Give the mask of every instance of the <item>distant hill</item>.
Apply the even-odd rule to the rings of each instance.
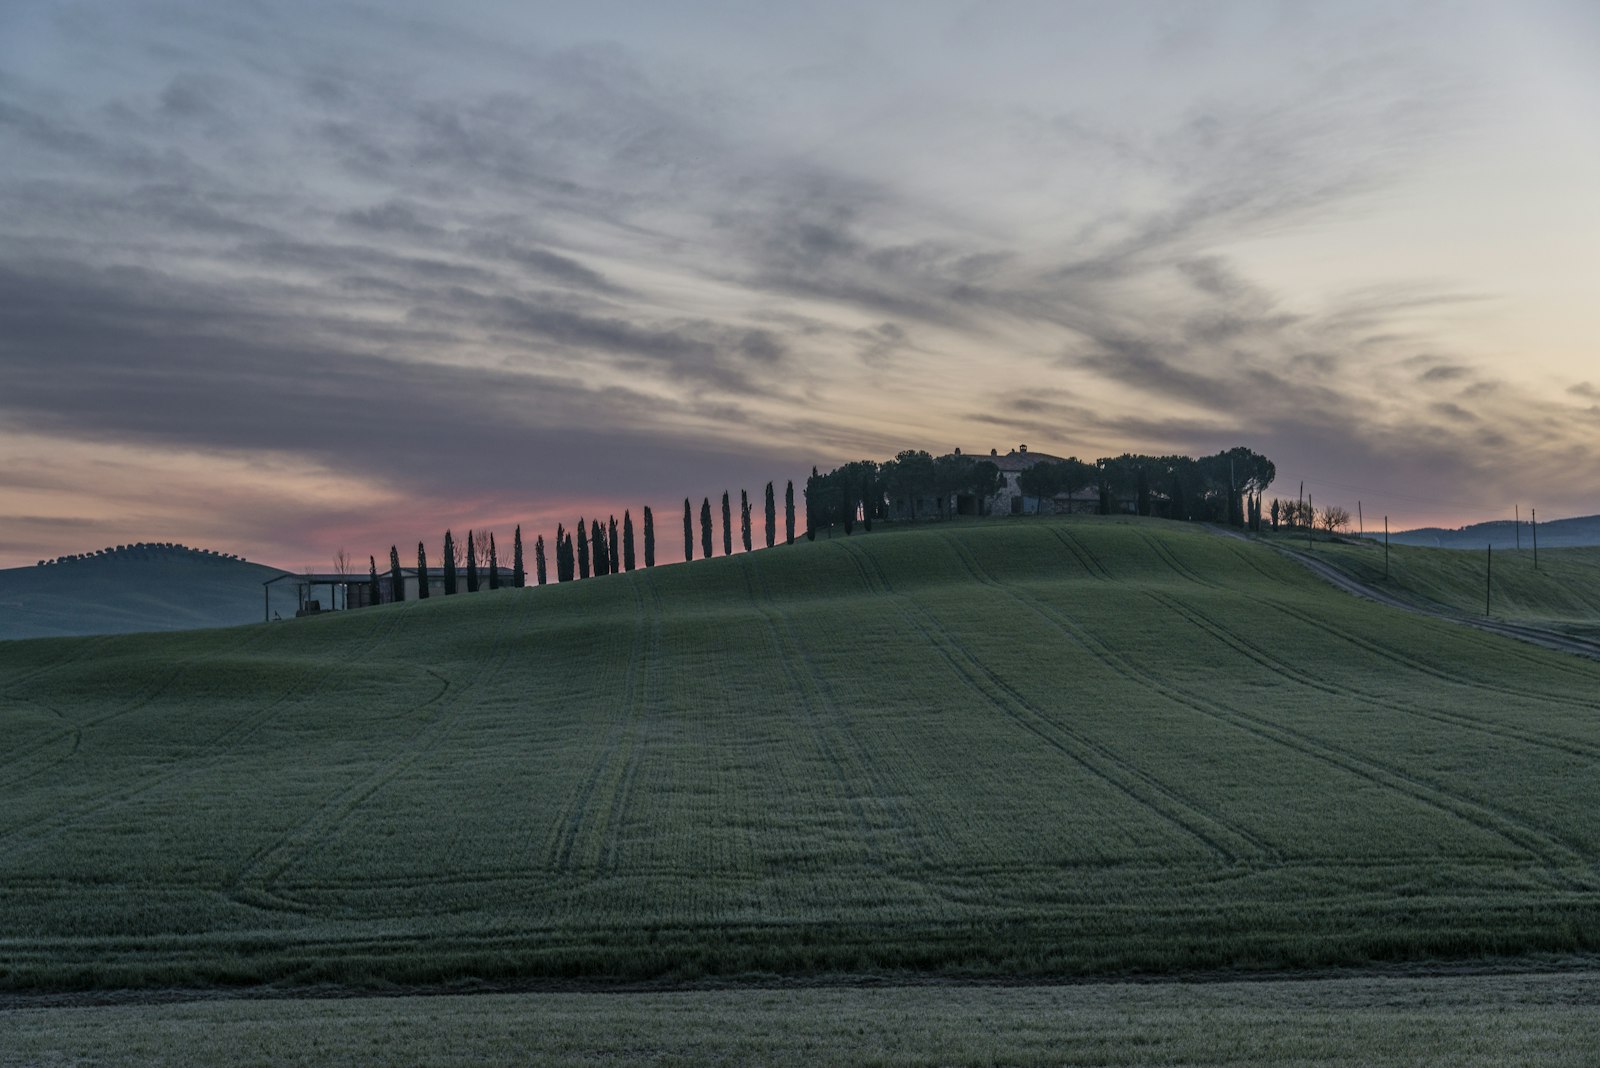
[[[64,557],[36,566],[0,570],[0,640],[40,637],[178,630],[237,625],[262,618],[262,582],[284,572],[228,555],[178,545],[147,543]]]
[[[1484,549],[1488,544],[1497,549],[1518,548],[1517,524],[1509,519],[1475,524],[1456,529],[1430,527],[1390,534],[1391,544],[1456,549]],[[1600,546],[1600,515],[1539,522],[1537,535],[1539,546],[1545,548]],[[1532,533],[1529,522],[1523,520],[1520,532],[1520,548],[1532,549]],[[1367,535],[1381,541],[1382,533]]]

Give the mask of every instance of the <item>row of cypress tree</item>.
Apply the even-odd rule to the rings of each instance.
[[[701,556],[708,559],[714,555],[715,534],[711,498],[703,498],[699,511],[699,536]],[[741,489],[739,497],[739,539],[744,552],[752,551],[754,542],[752,528],[752,505],[747,491]],[[768,482],[765,488],[765,546],[770,549],[775,545],[777,534],[777,510],[774,483]],[[721,538],[723,555],[731,555],[733,551],[733,514],[730,492],[724,491],[721,498]],[[694,560],[695,536],[694,510],[691,499],[685,498],[683,508],[684,560]],[[785,493],[785,545],[792,545],[795,537],[795,506],[793,481],[788,481]]]
[[[636,570],[636,537],[631,511],[626,509],[620,527],[614,514],[607,521],[579,519],[573,532],[558,523],[553,554],[557,581],[564,582]],[[488,534],[487,563],[480,574],[478,544],[475,533],[469,530],[464,553],[458,553],[453,533],[447,529],[443,541],[442,568],[444,596],[464,591],[470,593],[501,588],[502,576],[494,534]],[[645,506],[642,513],[643,567],[654,567],[656,562],[656,542],[652,508]],[[527,586],[521,525],[515,529],[510,583],[515,589]],[[389,585],[393,601],[405,600],[404,575],[397,546],[391,546],[389,557]],[[740,541],[745,552],[753,549],[752,508],[747,491],[740,490]],[[777,516],[774,483],[766,484],[765,519],[765,544],[769,549],[775,545]],[[705,498],[700,511],[702,557],[714,555],[711,498]],[[425,543],[417,543],[417,595],[421,600],[430,596],[430,572]],[[731,497],[726,490],[721,497],[723,555],[731,555],[733,548]],[[539,586],[548,582],[546,542],[541,534],[534,543],[534,579]],[[795,524],[793,481],[788,482],[785,495],[785,544],[793,544]],[[376,558],[369,556],[369,603],[380,603],[382,591]],[[685,561],[694,559],[691,501],[684,499]]]

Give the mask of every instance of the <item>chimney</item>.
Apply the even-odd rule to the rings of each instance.
[[[1024,443],[1018,446],[1018,452],[1024,454],[1027,452],[1027,447]]]
[[[991,457],[997,457],[998,453],[997,454],[997,449],[991,448]]]

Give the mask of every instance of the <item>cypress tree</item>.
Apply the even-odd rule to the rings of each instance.
[[[725,490],[722,496],[721,508],[724,554],[726,556],[732,554],[732,544],[731,513],[729,492]]]
[[[774,484],[770,480],[766,485],[765,490],[765,547],[770,548],[774,547],[776,532],[776,514]]]
[[[587,531],[584,522],[580,517],[577,526],[577,553],[578,575],[579,579],[588,579],[590,575],[590,549]]]
[[[652,509],[648,505],[643,508],[644,548],[644,559],[646,568],[652,568],[655,564],[655,539]]]
[[[631,510],[625,510],[623,529],[623,565],[626,571],[635,571],[635,543],[634,528],[631,518]]]
[[[474,533],[469,529],[466,550],[467,593],[479,592],[479,577],[475,550]]]
[[[374,557],[369,554],[369,604],[374,606],[381,603],[381,592]]]
[[[430,596],[427,563],[424,543],[419,540],[417,564],[418,598],[425,599]]]
[[[455,544],[451,532],[447,529],[444,539],[443,556],[444,578],[444,595],[455,595],[458,591],[458,582]]]
[[[392,594],[394,602],[403,602],[405,598],[403,576],[396,546],[392,545],[390,556],[390,577]]]
[[[543,538],[541,534],[536,538],[535,551],[536,583],[541,586],[546,584],[547,578],[545,543]]]
[[[490,590],[497,590],[499,586],[499,570],[495,539],[492,531],[489,536],[489,569],[488,584]]]
[[[747,492],[741,489],[741,539],[743,550],[749,553],[752,549],[751,510]]]
[[[786,545],[793,545],[795,538],[795,513],[794,490],[793,483],[790,479],[787,483],[785,501],[785,515]]]
[[[609,574],[609,552],[606,539],[606,528],[596,520],[592,520],[591,525],[591,550],[593,554],[593,572],[596,577],[601,577]]]
[[[683,527],[685,548],[684,555],[685,563],[693,560],[693,532],[692,509],[690,500],[686,498],[684,502]]]
[[[701,526],[701,542],[702,554],[704,558],[709,559],[713,556],[713,542],[714,538],[712,512],[708,498],[703,498],[703,502],[700,516]]]
[[[513,583],[514,588],[524,588],[526,584],[526,577],[522,537],[519,524],[515,527],[514,540]]]
[[[558,523],[555,548],[557,569],[557,577],[559,582],[571,581],[570,561],[566,553],[566,536],[563,525]]]
[[[609,566],[609,573],[616,574],[621,573],[620,548],[617,523],[614,516],[609,517],[608,534]]]

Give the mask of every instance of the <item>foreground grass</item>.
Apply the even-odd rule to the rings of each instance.
[[[301,1064],[318,1066],[573,1065],[970,1065],[1411,1066],[1589,1066],[1600,1043],[1600,991],[1592,975],[1419,978],[1247,983],[698,991],[649,994],[536,994],[306,1000],[230,1001],[168,1005],[0,1010],[0,1046],[20,1065],[172,1066]]]
[[[1159,521],[1078,519],[955,524],[813,544],[539,590],[501,591],[220,632],[0,644],[0,984],[33,989],[274,983],[433,984],[468,978],[692,979],[700,976],[881,974],[1048,975],[1275,968],[1600,950],[1600,665],[1372,604],[1339,592],[1266,548]]]

